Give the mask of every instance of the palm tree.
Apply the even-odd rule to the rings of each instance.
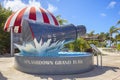
[[[110,41],[110,48],[112,43],[111,40],[112,42],[112,37],[113,33],[118,33],[118,28],[114,27],[116,26],[111,26],[109,31]]]
[[[100,39],[103,41],[106,39],[106,36],[104,32],[101,32],[98,37]]]
[[[116,25],[119,25],[120,24],[120,20],[119,20]]]
[[[62,18],[61,19],[61,15],[57,15],[56,18],[58,21],[60,25],[62,25],[68,22],[68,21]]]
[[[120,19],[116,24],[116,26],[120,24]],[[120,28],[117,28],[117,30],[120,30]]]
[[[94,32],[94,30],[89,33],[88,34],[89,37],[95,36],[94,35],[95,30]]]
[[[104,35],[106,35],[106,40],[109,40],[110,39],[109,34],[109,32],[108,32]]]
[[[119,34],[115,36],[116,40],[120,41],[120,34]]]

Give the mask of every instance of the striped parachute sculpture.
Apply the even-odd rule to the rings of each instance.
[[[45,9],[34,6],[28,6],[30,7],[26,7],[19,10],[12,14],[7,20],[4,27],[4,31],[9,32],[11,31],[11,54],[12,56],[14,52],[13,49],[14,51],[13,43],[15,43],[22,44],[23,42],[23,40],[21,36],[22,34],[26,34],[24,33],[22,33],[22,24],[24,19],[29,20],[33,20],[39,23],[40,22],[41,24],[41,22],[50,24],[55,25],[57,25],[58,27],[59,24],[57,20],[54,16],[53,14],[46,10]]]
[[[19,10],[11,15],[7,20],[5,24],[4,29],[5,31],[9,32],[11,27],[12,27],[13,31],[16,33],[21,33],[21,27],[23,20],[24,19],[33,20],[37,22],[41,22],[55,25],[59,25],[58,21],[56,19],[53,15],[53,14],[46,10],[42,8],[40,8],[33,6],[28,6],[30,7],[26,7],[24,8]]]

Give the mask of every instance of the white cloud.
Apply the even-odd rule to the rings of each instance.
[[[108,8],[114,8],[117,3],[118,2],[112,1],[111,1],[107,7]]]
[[[4,0],[3,3],[4,8],[8,9],[9,8],[13,11],[15,12],[16,11],[24,7],[29,6],[33,6],[33,5],[38,7],[42,7],[40,1],[39,2],[35,0],[28,0],[28,3],[27,4],[23,2],[21,1],[23,0]],[[57,10],[57,7],[53,6],[52,4],[48,3],[48,7],[47,10],[50,10],[48,11],[53,12]],[[60,0],[58,0],[58,1],[59,1]]]
[[[41,3],[35,0],[29,0],[29,4],[27,5],[33,5],[39,7],[41,7]]]
[[[21,1],[23,0],[4,0],[3,4],[4,8],[8,9],[9,8],[13,11],[15,12],[16,11],[24,7],[33,5],[38,7],[42,7],[40,2],[39,2],[35,0],[28,0],[28,4],[27,4],[23,2]],[[51,12],[53,12],[57,11],[57,7],[53,6],[52,4],[48,3],[48,7],[47,10]],[[47,4],[47,3],[46,2],[46,4]]]
[[[10,0],[6,1],[6,0],[4,2],[4,8],[8,9],[9,8],[13,11],[17,11],[17,10],[22,8],[26,6],[24,3],[23,4],[21,0],[8,1]]]
[[[21,0],[12,0],[14,1],[8,0],[4,0],[3,4],[4,8],[8,9],[9,7],[12,11],[16,11],[24,7],[33,5],[39,7],[41,6],[40,2],[38,2],[35,0],[29,0],[28,3],[28,4],[23,3]]]
[[[103,17],[108,16],[104,13],[99,14]]]
[[[48,6],[47,10],[51,12],[53,12],[57,11],[57,7],[53,6],[52,4],[48,4]]]

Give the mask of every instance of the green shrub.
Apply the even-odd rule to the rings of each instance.
[[[120,44],[117,44],[117,50],[120,50]]]
[[[85,51],[89,52],[90,51],[91,53],[91,49],[88,42],[82,38],[80,38],[75,41],[71,43],[65,45],[66,49],[67,48],[71,51],[83,52],[87,52]]]
[[[10,33],[4,32],[3,30],[5,23],[7,19],[11,14],[12,12],[9,10],[2,8],[2,6],[0,6],[0,54],[9,53],[10,51]]]

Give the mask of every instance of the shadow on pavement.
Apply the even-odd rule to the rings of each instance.
[[[102,68],[100,67],[96,67],[92,70],[88,72],[79,74],[65,75],[35,75],[36,77],[40,77],[41,79],[42,80],[42,79],[45,80],[76,80],[76,78],[84,78],[97,76],[105,73],[106,71],[111,70],[114,72],[117,72],[117,70],[120,70],[120,68],[119,67],[115,67],[103,66]]]
[[[0,73],[0,80],[6,80],[8,79],[1,74],[3,73]]]

